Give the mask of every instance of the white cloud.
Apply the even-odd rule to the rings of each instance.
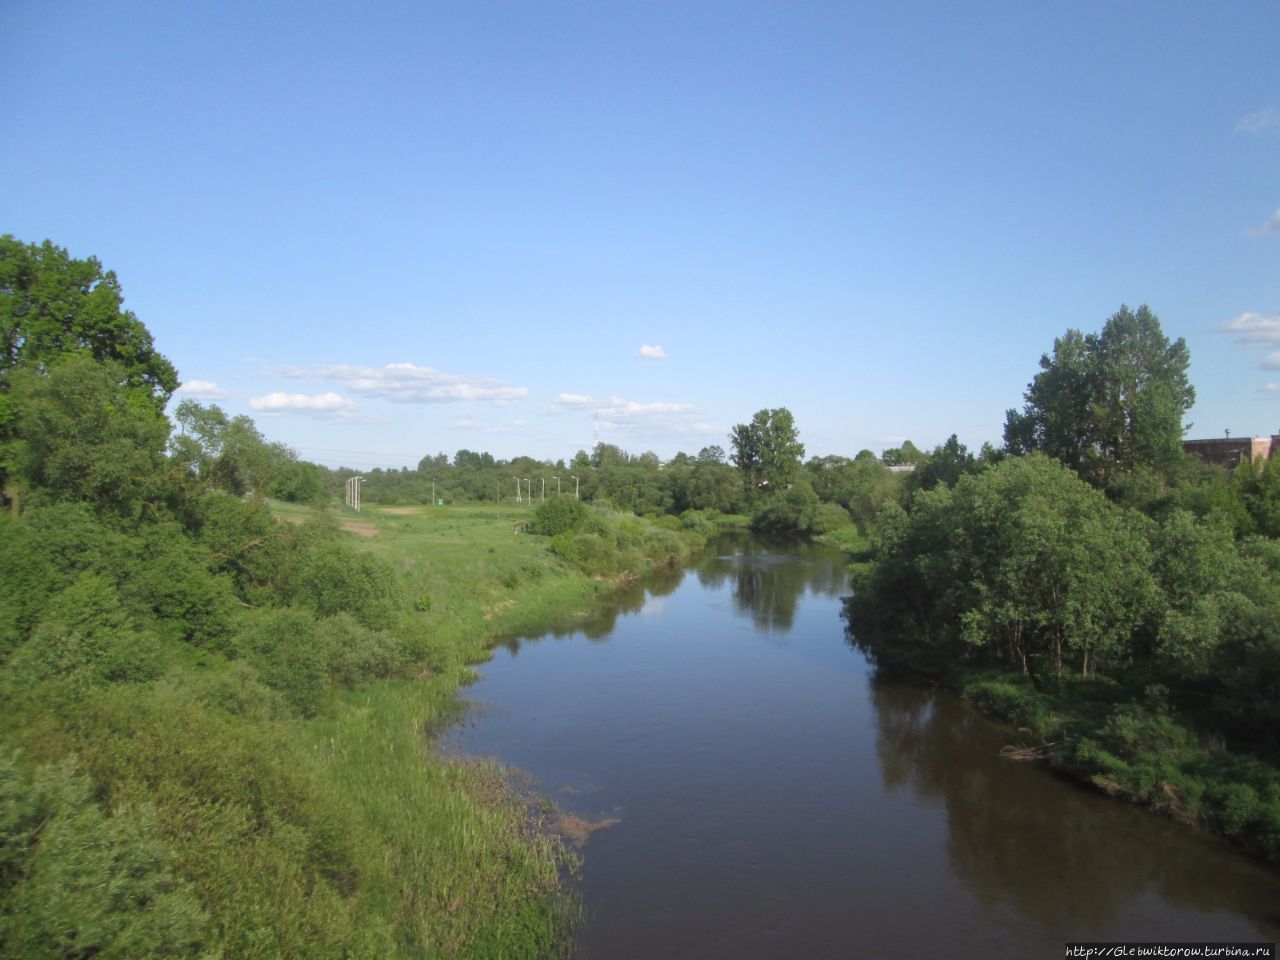
[[[1280,369],[1280,350],[1270,354],[1262,361],[1257,365],[1262,369]]]
[[[350,417],[354,412],[354,404],[348,399],[334,392],[330,392],[314,395],[273,392],[264,396],[250,398],[250,408],[267,415],[276,415],[288,413],[303,413],[320,417]]]
[[[503,424],[491,424],[486,421],[472,417],[458,417],[447,423],[450,429],[472,433],[497,434],[515,434],[528,425],[528,420],[517,419]]]
[[[642,358],[655,359],[661,359],[666,357],[666,353],[660,345],[651,345],[645,344],[640,347],[637,355]]]
[[[1267,221],[1259,228],[1249,231],[1252,235],[1261,237],[1280,232],[1280,209],[1277,209]]]
[[[1235,133],[1244,133],[1254,135],[1260,134],[1273,127],[1280,125],[1280,110],[1275,105],[1270,105],[1243,117],[1235,124]]]
[[[602,427],[634,432],[659,431],[672,431],[688,433],[709,433],[718,432],[711,425],[703,422],[701,411],[694,405],[662,402],[641,403],[616,396],[596,397],[581,394],[561,393],[549,409],[554,413],[584,413],[597,417]]]
[[[338,382],[354,393],[402,403],[428,403],[476,400],[497,404],[528,397],[528,388],[512,386],[485,376],[451,374],[406,362],[398,362],[379,368],[343,365],[286,366],[278,372],[292,379],[328,380]]]
[[[1223,323],[1220,329],[1233,334],[1238,342],[1249,344],[1280,344],[1280,312],[1264,315],[1251,312],[1246,312],[1233,319]]]
[[[189,380],[182,383],[174,393],[194,399],[222,399],[228,396],[228,392],[214,382],[201,380]]]
[[[1271,382],[1266,384],[1262,389],[1263,392],[1268,393],[1275,393],[1280,392],[1280,383]]]

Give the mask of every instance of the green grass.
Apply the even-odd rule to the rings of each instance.
[[[235,643],[220,637],[205,645],[169,642],[160,676],[110,683],[73,672],[24,687],[12,669],[0,675],[6,730],[0,760],[0,813],[11,795],[27,814],[17,824],[23,874],[0,871],[0,894],[13,890],[25,913],[12,934],[30,944],[84,936],[86,906],[117,864],[137,859],[139,893],[96,920],[102,956],[533,958],[563,954],[578,907],[562,882],[577,863],[550,826],[554,808],[519,785],[520,775],[490,762],[445,757],[434,748],[434,734],[460,715],[459,692],[495,644],[515,634],[591,623],[629,571],[594,579],[552,553],[549,539],[522,531],[533,510],[487,507],[331,509],[346,544],[380,558],[405,589],[394,632],[407,665],[390,679],[370,680],[350,690],[319,677],[304,711],[251,659],[228,659]],[[600,514],[601,529],[622,530],[635,542],[625,557],[652,565],[640,547],[669,549],[676,534],[648,521]],[[289,611],[257,610],[242,620],[319,631],[316,619]],[[181,947],[140,952],[138,917]],[[306,522],[309,509],[276,502],[270,509],[284,523]],[[81,900],[51,899],[49,889],[73,888]],[[5,917],[0,911],[0,954],[5,954]],[[56,798],[40,783],[63,783]]]
[[[489,762],[469,762],[440,756],[431,745],[431,735],[459,715],[457,692],[500,638],[589,620],[614,582],[589,578],[552,554],[546,538],[522,532],[533,510],[491,506],[371,508],[336,511],[354,545],[387,561],[401,579],[411,606],[402,629],[412,634],[428,665],[411,679],[378,682],[334,698],[328,710],[300,730],[314,755],[378,840],[372,849],[382,864],[366,868],[367,909],[376,916],[393,916],[397,942],[406,956],[527,957],[554,955],[567,943],[566,933],[576,910],[559,881],[573,859],[540,815],[547,808],[508,785],[511,773]],[[288,505],[272,504],[283,519],[301,520],[307,511]]]

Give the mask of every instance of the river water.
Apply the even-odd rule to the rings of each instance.
[[[468,694],[473,707],[446,739],[460,753],[493,756],[523,769],[564,810],[596,827],[582,846],[581,893],[585,915],[575,949],[581,958],[929,957],[1061,957],[1065,941],[1273,941],[1280,937],[1280,876],[1201,834],[1057,778],[1043,769],[998,758],[1005,736],[948,693],[876,680],[867,662],[845,639],[839,603],[847,588],[841,555],[825,548],[766,542],[746,536],[724,540],[714,557],[626,593],[596,620],[568,631],[512,641],[498,650]]]

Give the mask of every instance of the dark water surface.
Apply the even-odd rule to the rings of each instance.
[[[475,706],[448,739],[461,752],[498,757],[525,770],[566,810],[592,821],[618,819],[586,842],[580,887],[587,916],[577,940],[583,958],[927,957],[938,956],[1060,957],[1067,940],[1276,940],[1280,935],[1280,876],[1188,829],[1059,780],[1042,769],[998,759],[1005,737],[949,694],[873,680],[866,660],[846,643],[839,611],[846,584],[840,554],[817,547],[767,544],[745,537],[723,543],[719,556],[626,595],[596,623],[576,632],[514,642],[498,651],[468,695]]]

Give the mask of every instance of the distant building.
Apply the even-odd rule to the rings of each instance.
[[[1232,469],[1236,467],[1247,458],[1251,460],[1268,459],[1280,452],[1280,435],[1273,435],[1269,437],[1256,437],[1203,439],[1182,441],[1184,451],[1195,455],[1204,462]]]

